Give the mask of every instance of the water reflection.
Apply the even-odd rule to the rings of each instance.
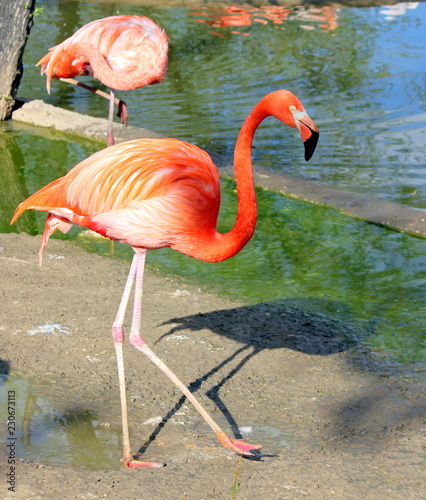
[[[188,13],[197,17],[196,21],[207,24],[208,26],[216,28],[230,28],[250,26],[254,23],[268,24],[269,21],[277,25],[285,22],[292,10],[285,7],[275,6],[264,6],[260,8],[245,6],[232,5],[218,8],[212,8],[197,12]],[[245,36],[250,36],[249,32],[242,33],[234,29],[228,31],[232,34],[239,34]],[[213,31],[209,31],[209,33],[222,38],[226,38],[224,34]],[[200,19],[198,16],[207,17],[207,19]]]
[[[196,21],[204,23],[213,28],[227,28],[246,27],[257,23],[265,25],[269,23],[273,24],[275,29],[284,29],[283,24],[290,20],[294,20],[312,23],[313,24],[300,24],[300,27],[307,30],[313,29],[317,26],[325,32],[333,30],[338,27],[338,14],[340,9],[334,6],[326,6],[317,8],[298,6],[291,9],[287,7],[273,5],[258,7],[259,8],[241,5],[234,5],[222,7],[211,7],[201,11],[191,12],[189,14],[197,17]],[[226,38],[224,33],[228,33],[246,36],[250,36],[250,32],[243,32],[231,29],[219,33],[215,31],[209,31],[210,34],[217,36],[221,38]]]
[[[301,24],[302,29],[315,29],[316,25],[324,32],[334,31],[339,26],[338,21],[340,9],[334,6],[325,6],[318,8],[301,8],[296,11],[295,19],[304,21],[308,21],[315,24],[311,25]]]
[[[76,407],[65,407],[55,401],[55,389],[35,385],[25,379],[0,375],[0,413],[2,421],[6,421],[8,391],[13,391],[16,396],[16,419],[17,457],[21,460],[35,460],[39,462],[46,462],[79,466],[85,466],[95,469],[118,468],[122,465],[117,459],[117,452],[120,448],[121,434],[121,426],[111,426],[107,423],[100,421],[96,413],[92,410]],[[57,401],[64,399],[62,395],[56,395]]]
[[[408,9],[415,9],[419,6],[419,2],[404,2],[393,5],[387,5],[379,12],[384,15],[386,20],[395,20],[398,16],[402,16],[406,14]]]

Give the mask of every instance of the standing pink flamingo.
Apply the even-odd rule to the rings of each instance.
[[[128,118],[127,109],[124,102],[115,98],[115,90],[131,90],[151,84],[160,83],[166,74],[167,68],[168,37],[162,29],[149,18],[131,15],[122,15],[109,17],[91,22],[81,28],[66,40],[51,49],[36,65],[41,65],[41,73],[47,74],[47,89],[50,94],[50,79],[55,78],[80,86],[109,99],[110,103],[107,133],[107,146],[114,145],[112,129],[114,104],[118,105],[118,114],[122,123],[127,124]],[[110,89],[110,95],[73,79],[74,75],[92,75]]]
[[[143,139],[126,142],[99,151],[77,165],[65,176],[54,181],[31,196],[17,207],[11,224],[27,209],[47,211],[48,214],[39,252],[40,265],[43,250],[51,234],[58,229],[65,233],[74,224],[89,228],[112,239],[124,242],[133,247],[135,253],[118,311],[112,329],[117,359],[123,423],[123,462],[127,468],[156,467],[157,463],[134,460],[131,452],[128,427],[123,354],[124,331],[123,322],[131,290],[135,283],[135,296],[130,338],[131,345],[141,351],[165,373],[194,405],[216,434],[218,439],[224,446],[241,455],[250,456],[252,450],[262,448],[237,439],[230,439],[201,405],[191,392],[148,346],[140,334],[142,291],[145,258],[147,250],[170,247],[182,253],[207,262],[218,262],[230,258],[242,249],[253,235],[257,217],[257,210],[251,156],[252,141],[257,127],[267,116],[273,116],[290,126],[298,128],[305,145],[305,159],[309,160],[315,149],[319,135],[315,125],[296,96],[284,89],[266,95],[248,115],[239,134],[234,153],[234,165],[238,199],[237,219],[234,227],[226,234],[219,233],[216,228],[220,202],[220,188],[218,170],[207,153],[193,145],[173,139]]]

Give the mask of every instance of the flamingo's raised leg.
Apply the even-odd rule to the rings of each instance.
[[[96,94],[109,100],[110,100],[111,96],[107,93],[101,90],[97,89],[77,80],[69,78],[59,78],[60,81],[72,84],[78,86]],[[114,102],[118,109],[116,117],[119,117],[122,124],[127,125],[128,123],[128,116],[127,107],[125,101],[114,97]]]

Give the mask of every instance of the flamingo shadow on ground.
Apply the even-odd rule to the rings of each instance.
[[[169,332],[158,339],[156,344],[161,343],[164,339],[181,331],[189,331],[196,332],[206,329],[242,344],[235,352],[200,377],[190,383],[187,387],[193,392],[197,392],[207,380],[237,359],[237,363],[221,380],[205,393],[214,403],[226,419],[236,439],[243,439],[237,423],[221,398],[220,393],[221,388],[235,376],[254,356],[266,349],[290,349],[311,355],[324,356],[347,350],[357,344],[353,327],[345,324],[341,321],[323,314],[302,310],[303,301],[278,301],[215,311],[171,319],[166,324],[174,325]],[[167,422],[185,403],[186,397],[182,396],[173,408],[169,411],[139,450],[142,455]],[[266,456],[257,452],[252,459],[258,460]]]
[[[346,351],[345,361],[350,368],[347,381],[352,383],[352,391],[347,394],[337,386],[333,401],[327,409],[321,434],[331,447],[339,448],[342,444],[351,450],[374,450],[379,452],[396,443],[407,433],[419,449],[420,435],[424,434],[424,419],[426,412],[421,382],[410,384],[410,368],[397,365],[379,357],[364,347],[362,340],[369,334],[365,326],[356,323],[349,308],[340,303],[324,300],[299,299],[245,306],[171,319],[168,323],[174,325],[169,332],[158,339],[158,344],[168,336],[184,331],[197,332],[207,329],[240,344],[236,351],[188,386],[194,393],[212,376],[227,366],[229,371],[219,382],[205,392],[223,414],[236,438],[242,438],[237,423],[223,401],[220,394],[221,388],[229,381],[255,356],[265,350],[282,349],[297,351],[310,356],[327,356]],[[165,422],[186,401],[183,396],[166,417]],[[259,454],[254,459],[268,456]],[[328,313],[318,313],[319,309]]]

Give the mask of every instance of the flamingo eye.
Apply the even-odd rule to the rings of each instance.
[[[293,114],[296,110],[297,111],[296,107],[292,105],[289,107],[289,109]]]

